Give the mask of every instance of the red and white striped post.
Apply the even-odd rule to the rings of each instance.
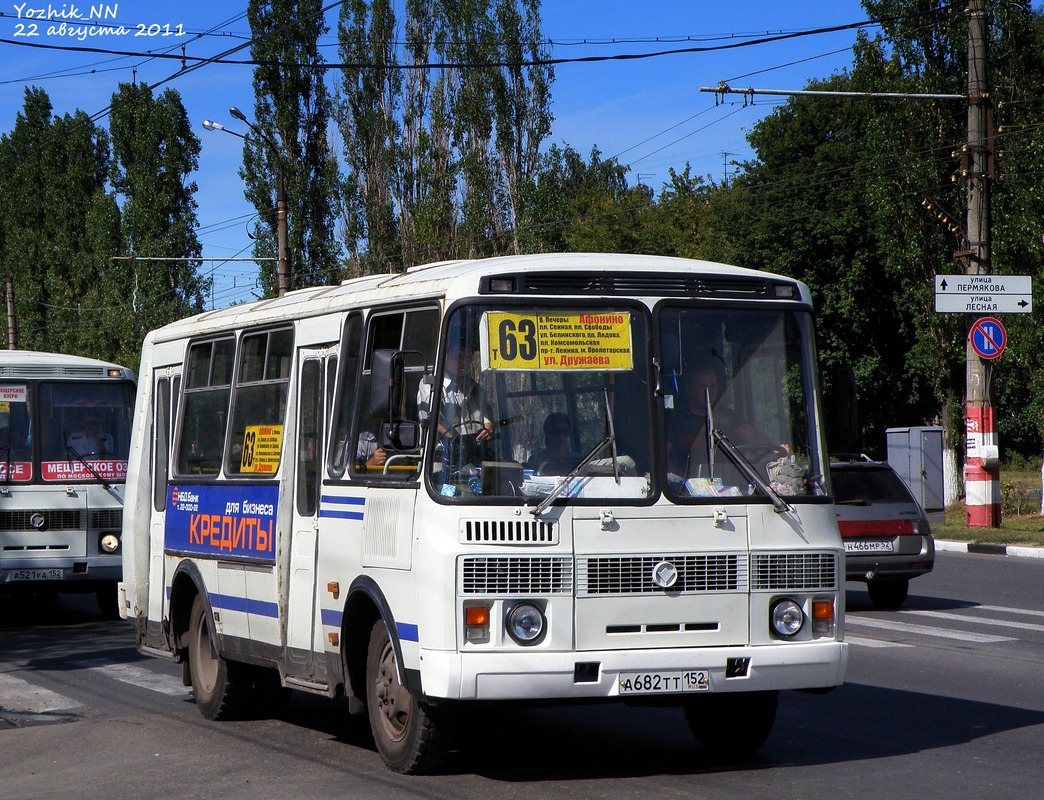
[[[966,449],[965,482],[967,527],[997,528],[1001,525],[1001,513],[1000,469],[997,460],[998,449],[994,408],[988,405],[980,406],[967,405],[966,410]]]

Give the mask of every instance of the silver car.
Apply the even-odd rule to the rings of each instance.
[[[831,460],[830,468],[839,529],[846,552],[846,576],[848,580],[865,582],[872,602],[880,608],[898,608],[906,601],[910,578],[931,572],[934,564],[935,546],[925,514],[903,481],[887,463],[872,461],[863,456]]]

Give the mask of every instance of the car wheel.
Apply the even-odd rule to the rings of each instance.
[[[891,579],[876,578],[867,581],[867,588],[870,598],[874,605],[880,608],[893,609],[901,607],[908,596],[909,578]]]

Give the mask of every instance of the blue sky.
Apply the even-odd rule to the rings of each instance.
[[[809,79],[825,77],[850,66],[854,29],[714,52],[680,54],[637,60],[558,65],[552,91],[553,131],[546,143],[568,144],[586,155],[596,145],[605,157],[617,156],[632,168],[628,180],[660,188],[671,167],[681,170],[688,161],[694,173],[722,181],[726,162],[750,157],[745,137],[753,124],[784,99],[763,97],[750,106],[735,96],[722,106],[698,88],[727,81],[734,87],[801,89]],[[176,72],[181,62],[147,58],[147,53],[185,46],[189,56],[210,57],[249,39],[245,0],[212,0],[206,3],[174,3],[145,0],[58,2],[0,0],[0,131],[9,132],[24,101],[24,87],[36,85],[46,90],[58,115],[81,109],[92,115],[105,109],[117,84],[136,78],[154,85]],[[858,0],[768,2],[753,0],[657,0],[643,3],[618,0],[548,0],[543,7],[543,34],[555,43],[551,55],[558,58],[645,52],[696,47],[746,39],[854,23],[867,18]],[[165,84],[179,91],[203,148],[197,175],[199,232],[205,258],[249,256],[253,208],[245,201],[240,177],[241,140],[201,127],[207,117],[243,132],[226,110],[233,105],[252,115],[251,66],[211,64]],[[251,299],[258,267],[252,262],[205,262],[204,269],[215,276],[214,307]],[[127,33],[109,30],[82,37],[77,14],[87,17],[92,8],[101,10],[110,29],[122,26]],[[68,48],[97,48],[141,55],[123,56]],[[337,60],[334,35],[329,36],[328,60]],[[331,31],[336,26],[336,8],[330,12]],[[53,20],[40,19],[51,9]]]

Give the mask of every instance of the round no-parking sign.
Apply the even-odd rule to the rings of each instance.
[[[1001,355],[1006,345],[1006,331],[1003,325],[998,319],[991,317],[979,318],[973,325],[970,334],[970,339],[973,350],[982,358],[987,360],[994,359]]]

